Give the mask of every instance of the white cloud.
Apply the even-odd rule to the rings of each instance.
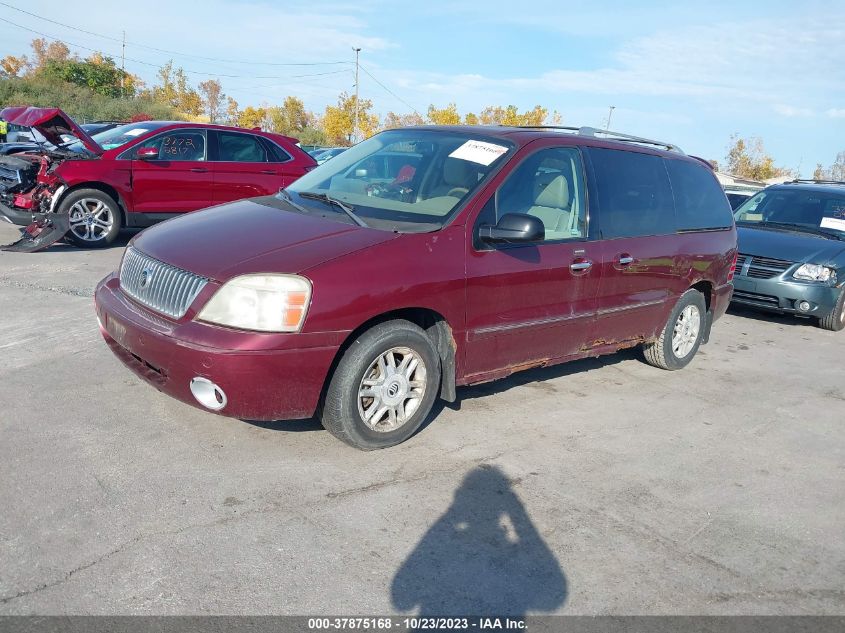
[[[786,117],[811,117],[815,116],[815,111],[809,108],[796,107],[783,104],[775,104],[773,107],[774,111],[779,114]]]
[[[832,108],[827,110],[825,114],[831,118],[845,118],[845,108]]]

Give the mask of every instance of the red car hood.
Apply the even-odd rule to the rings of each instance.
[[[49,142],[54,145],[59,145],[64,142],[61,137],[62,134],[71,134],[80,140],[86,148],[97,155],[101,155],[104,150],[81,128],[65,113],[61,109],[55,108],[22,107],[8,107],[0,112],[0,117],[11,124],[34,128]]]
[[[223,282],[237,275],[264,272],[297,273],[335,258],[397,237],[394,233],[364,228],[334,220],[330,211],[326,218],[289,211],[284,203],[271,197],[238,201],[185,215],[147,229],[132,240],[131,245],[151,257],[208,278]]]

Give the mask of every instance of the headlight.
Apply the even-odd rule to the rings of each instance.
[[[813,264],[802,264],[793,274],[794,278],[802,280],[826,282],[832,279],[835,281],[835,270],[825,266]]]
[[[269,274],[252,274],[234,278],[223,285],[201,311],[197,318],[203,321],[240,329],[271,332],[296,332],[301,328],[310,302],[311,284],[307,279],[295,275]]]

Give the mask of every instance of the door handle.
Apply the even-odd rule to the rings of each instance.
[[[278,173],[274,170],[261,170],[260,174],[261,173],[263,174],[274,175]]]
[[[620,255],[617,263],[621,266],[627,266],[635,262],[632,256],[626,254],[624,255]]]
[[[569,267],[572,272],[585,272],[589,270],[593,266],[593,262],[588,260],[579,260],[571,263]]]
[[[208,169],[204,168],[190,168],[190,171],[196,173],[204,173],[208,172]]]

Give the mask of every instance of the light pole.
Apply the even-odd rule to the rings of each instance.
[[[359,133],[359,55],[361,48],[352,47],[355,52],[355,102],[354,113],[353,136],[353,144],[358,143]]]
[[[615,106],[609,106],[609,112],[607,121],[606,126],[606,131],[609,130],[612,114],[612,113],[615,108]]]

